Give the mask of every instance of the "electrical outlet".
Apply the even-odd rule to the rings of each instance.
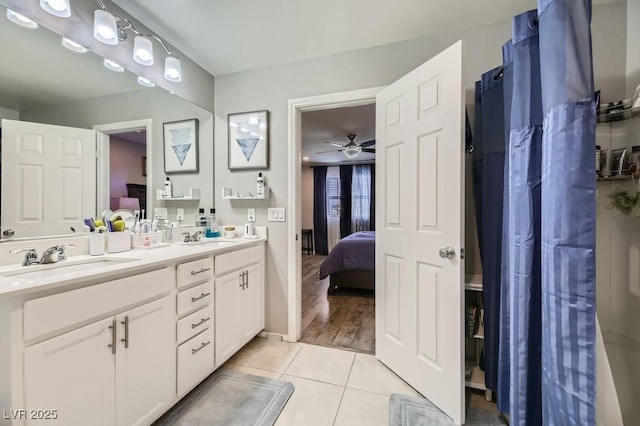
[[[256,218],[255,214],[255,208],[249,208],[247,211],[247,221],[250,222],[255,222]]]
[[[178,207],[177,212],[176,220],[180,221],[184,220],[184,208],[179,208]]]
[[[276,221],[285,222],[286,220],[285,209],[286,208],[283,207],[279,208],[268,208],[268,221],[272,221],[270,222]]]

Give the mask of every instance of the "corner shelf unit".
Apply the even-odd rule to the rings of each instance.
[[[222,198],[229,200],[265,200],[270,198],[270,189],[268,186],[264,186],[264,190],[262,196],[257,196],[250,192],[244,193],[234,193],[232,188],[224,187],[222,189]]]
[[[483,287],[481,274],[467,274],[465,277],[465,300],[470,300],[479,301],[478,306],[481,309],[480,322],[477,333],[472,337],[465,336],[465,352],[474,351],[474,357],[465,361],[465,369],[471,369],[471,375],[465,378],[465,386],[469,388],[485,391],[485,397],[488,401],[492,401],[492,392],[485,387],[485,375],[484,371],[480,369],[479,364],[480,356],[484,342],[484,329],[483,318],[484,316],[481,302]],[[465,322],[466,320],[466,308],[465,310]]]
[[[190,188],[189,193],[183,196],[171,197],[162,197],[163,191],[158,189],[156,195],[158,196],[155,198],[159,201],[196,201],[200,200],[200,189],[194,188]]]

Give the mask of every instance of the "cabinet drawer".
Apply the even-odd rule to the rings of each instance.
[[[179,320],[177,324],[177,341],[179,344],[187,340],[206,329],[213,328],[213,304],[210,305],[191,314]]]
[[[212,304],[213,296],[213,283],[210,281],[178,293],[177,298],[177,313],[179,316],[204,306]]]
[[[212,258],[208,258],[181,264],[177,266],[177,287],[182,288],[198,282],[209,281],[213,276],[213,263]]]
[[[212,327],[188,341],[178,347],[177,362],[177,391],[179,397],[183,395],[207,376],[214,369],[214,332]]]
[[[264,249],[264,245],[260,245],[219,255],[215,257],[215,271],[216,275],[221,275],[225,273],[260,261],[262,257],[262,253]]]

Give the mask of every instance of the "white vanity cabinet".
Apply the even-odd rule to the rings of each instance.
[[[160,298],[90,323],[28,346],[24,349],[24,385],[25,407],[29,410],[56,409],[57,424],[72,425],[121,425],[148,424],[169,408],[174,399],[175,363],[171,349],[174,337],[172,326],[174,305],[169,295]],[[67,310],[77,312],[67,316],[83,323],[93,318],[85,316],[82,308],[75,310],[72,302],[88,305],[100,305],[111,312],[111,305],[122,303],[127,307],[133,293],[147,299],[167,292],[171,282],[165,269],[25,302],[24,316],[32,331],[41,328],[47,331],[47,326],[37,324],[44,321],[46,312],[67,306]],[[127,295],[114,293],[112,289],[134,288],[138,286],[153,288],[152,292],[137,287]],[[35,419],[28,415],[27,424],[51,423],[51,419]],[[60,327],[64,330],[74,326],[66,321],[58,324],[54,321],[54,328]]]
[[[216,366],[220,366],[264,328],[264,247],[262,244],[245,249],[219,255],[215,257],[215,294]]]
[[[177,265],[177,291],[176,302],[178,319],[176,324],[177,366],[177,396],[181,397],[208,376],[214,370],[214,310],[213,257],[204,258]]]

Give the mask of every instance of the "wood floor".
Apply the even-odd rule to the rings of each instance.
[[[339,289],[335,295],[328,296],[327,291],[329,284],[329,278],[319,281],[318,274],[319,267],[326,256],[302,254],[302,336],[300,340],[306,343],[350,349],[361,352],[374,353],[375,347],[375,305],[373,292],[369,290],[351,290]]]

